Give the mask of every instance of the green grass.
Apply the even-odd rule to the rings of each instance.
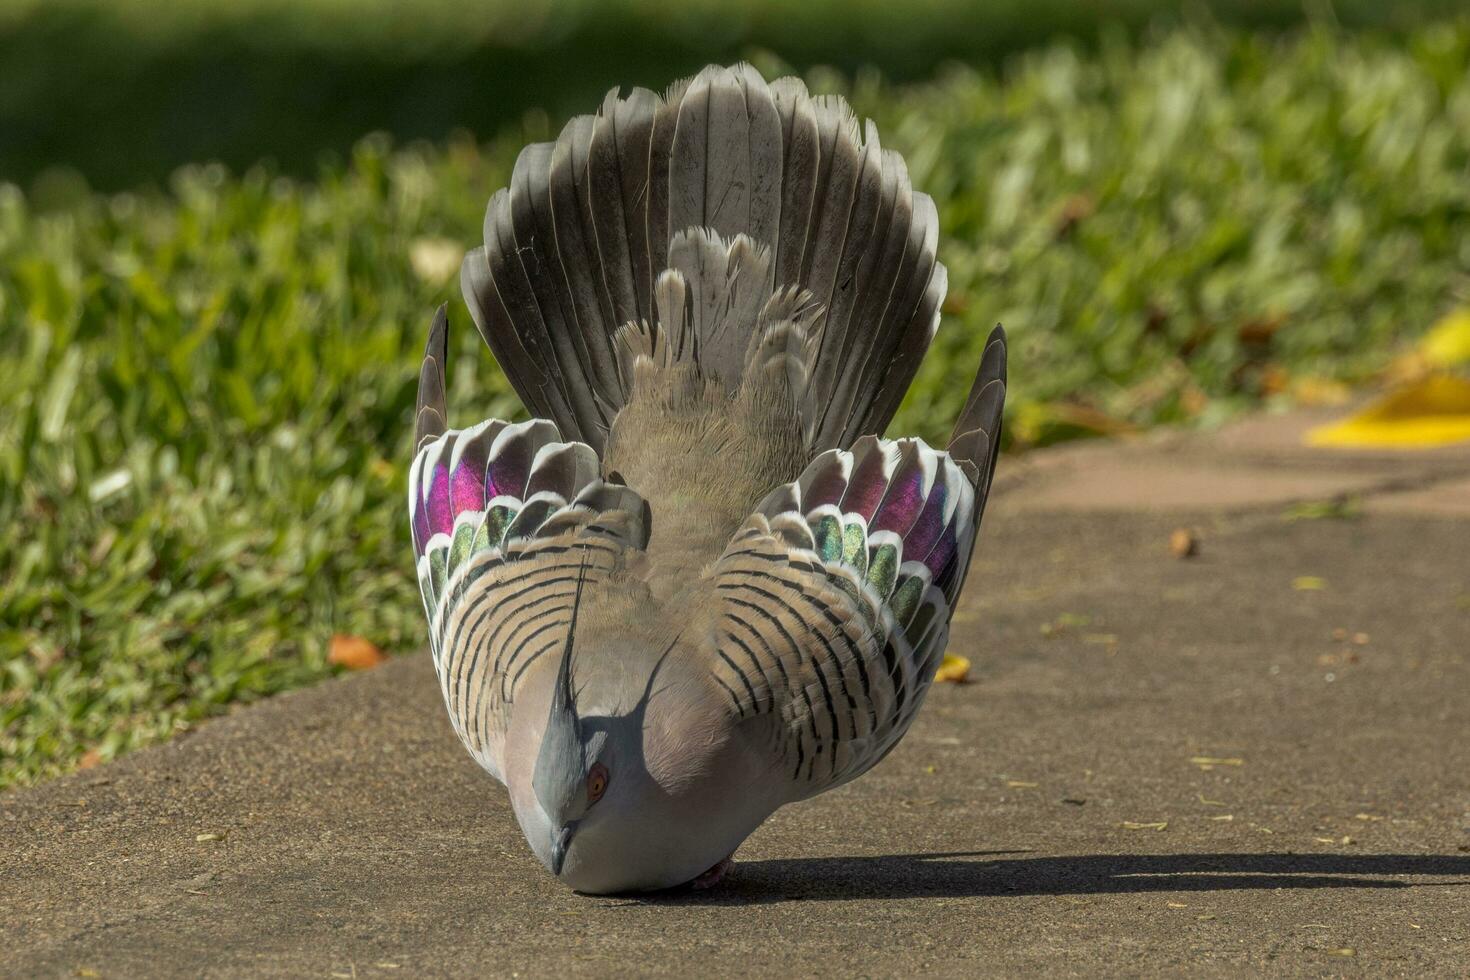
[[[106,758],[240,703],[324,677],[332,633],[360,634],[395,652],[416,649],[423,634],[402,508],[416,367],[429,312],[456,287],[415,275],[409,256],[425,237],[474,242],[486,199],[504,180],[521,140],[549,135],[536,123],[490,142],[393,149],[377,138],[359,143],[348,164],[305,184],[257,170],[235,178],[216,166],[182,169],[163,193],[84,196],[59,210],[41,211],[12,187],[0,187],[0,639],[0,784],[28,781],[72,767],[89,749]],[[1003,320],[1013,336],[1011,427],[1027,444],[1053,441],[1099,425],[1207,422],[1264,399],[1274,378],[1312,375],[1361,381],[1470,290],[1470,23],[1423,28],[1399,43],[1317,32],[1285,44],[1232,35],[1178,33],[1141,49],[1115,41],[1086,56],[1060,46],[1019,59],[1004,80],[957,71],[911,87],[815,76],[818,88],[845,88],[939,203],[952,291],[941,336],[893,430],[941,435],[957,411],[988,325]],[[451,405],[458,423],[518,410],[455,297]]]
[[[1430,16],[1464,11],[1462,0],[1060,0],[505,0],[0,0],[0,174],[26,183],[57,163],[77,168],[96,186],[118,189],[162,177],[178,164],[217,159],[239,168],[271,156],[289,173],[309,173],[323,151],[343,153],[366,131],[383,130],[402,138],[443,139],[460,127],[484,135],[516,121],[527,106],[542,106],[554,115],[597,104],[611,80],[655,86],[714,61],[726,62],[765,50],[797,66],[828,65],[848,72],[874,64],[892,79],[927,78],[946,60],[986,66],[1062,35],[1092,46],[1107,33],[1138,38],[1183,22],[1215,21],[1244,28],[1278,30],[1312,20],[1402,31]],[[55,174],[38,186],[44,199]]]

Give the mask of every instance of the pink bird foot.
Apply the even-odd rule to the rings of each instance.
[[[719,884],[734,866],[732,856],[727,856],[715,865],[692,880],[689,885],[693,890],[700,891],[712,888]]]

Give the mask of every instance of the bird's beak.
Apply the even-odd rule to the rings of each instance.
[[[576,828],[576,823],[572,822],[555,832],[552,843],[551,854],[551,869],[554,875],[560,877],[566,855]]]

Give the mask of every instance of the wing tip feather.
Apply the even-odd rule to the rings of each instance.
[[[421,366],[415,417],[415,433],[414,446],[416,451],[427,442],[444,434],[447,429],[446,383],[448,318],[446,303],[439,306],[432,319]]]

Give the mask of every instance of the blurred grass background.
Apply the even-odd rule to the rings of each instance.
[[[286,172],[310,173],[325,148],[345,154],[362,134],[381,129],[404,139],[443,139],[459,127],[487,136],[535,105],[557,118],[590,109],[613,83],[661,89],[673,78],[692,73],[710,61],[726,62],[766,49],[799,68],[825,64],[847,73],[873,67],[895,82],[928,78],[945,61],[997,66],[1012,54],[1064,37],[1091,47],[1105,37],[1138,37],[1182,23],[1221,23],[1240,28],[1276,31],[1314,22],[1403,33],[1434,17],[1464,13],[1463,0],[1280,0],[909,0],[453,0],[0,0],[0,173],[27,180],[57,163],[71,164],[97,186],[111,189],[161,177],[178,164],[217,159],[238,170],[269,156]]]
[[[417,363],[430,310],[447,298],[457,330],[450,380],[455,421],[520,413],[457,298],[456,263],[524,141],[551,138],[569,110],[589,110],[614,82],[661,85],[708,60],[749,54],[768,75],[795,66],[816,90],[844,92],[908,159],[914,181],[937,199],[951,286],[944,327],[893,430],[940,436],[959,407],[988,326],[1002,320],[1015,340],[1009,438],[1014,448],[1162,424],[1207,424],[1248,406],[1329,397],[1375,376],[1440,315],[1470,299],[1470,22],[1438,5],[1339,4],[1310,11],[1273,0],[1188,10],[1135,0],[1102,9],[1042,0],[985,6],[942,0],[915,7],[762,1],[743,7],[652,2],[491,5],[473,19],[447,0],[407,7],[386,3],[10,3],[0,13],[0,265],[0,725],[0,786],[91,764],[229,707],[327,675],[331,636],[360,635],[393,652],[420,647],[423,627],[401,511]]]

